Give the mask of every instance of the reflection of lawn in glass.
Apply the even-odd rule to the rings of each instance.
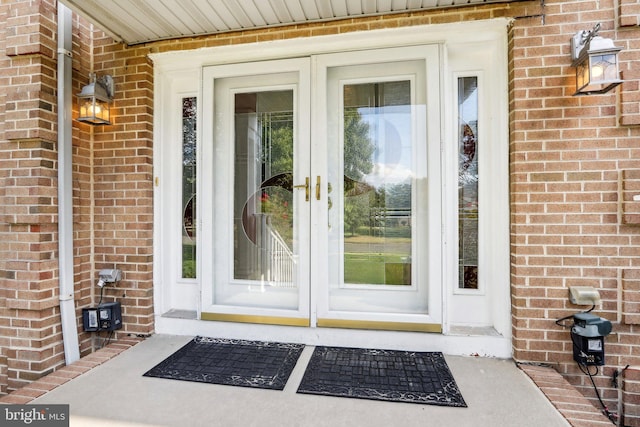
[[[191,243],[183,243],[182,252],[183,256],[182,257],[182,278],[196,278],[196,269],[195,248],[195,244]]]
[[[355,252],[346,252],[344,258],[344,282],[353,284],[411,285],[411,265],[408,261],[410,251],[410,239],[404,238],[391,238],[364,236],[345,237],[345,244],[378,245],[393,245],[401,247],[406,245],[409,253],[393,253]]]

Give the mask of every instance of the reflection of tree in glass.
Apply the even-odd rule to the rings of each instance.
[[[345,198],[344,217],[345,230],[349,230],[352,236],[356,235],[357,229],[367,222],[370,215],[370,194],[362,194]]]
[[[197,105],[195,96],[188,98],[183,98],[183,122],[182,126],[183,144],[183,165],[195,167],[196,159],[196,109]]]
[[[293,201],[292,197],[293,155],[293,114],[289,111],[269,112],[260,115],[261,141],[261,151],[260,156],[262,180],[260,198],[260,212],[268,216],[268,225],[285,241],[289,248],[293,249]]]
[[[357,229],[369,221],[371,202],[370,191],[374,188],[360,181],[373,170],[373,155],[375,148],[369,137],[369,124],[362,120],[361,115],[356,108],[346,108],[344,112],[344,187],[345,195],[344,218],[345,228],[350,231],[353,236]],[[363,188],[367,191],[358,191]]]
[[[361,115],[356,108],[346,108],[344,112],[344,175],[347,177],[357,181],[361,179],[373,170],[373,155],[375,148],[369,137],[369,124],[362,120]]]
[[[279,174],[293,171],[293,118],[291,112],[282,112],[280,113],[270,113],[265,120],[261,120],[262,132],[262,144],[263,150],[261,160],[263,164],[263,181],[271,177]]]
[[[289,249],[293,249],[293,222],[292,193],[279,187],[267,187],[262,189],[260,200],[260,212],[269,216],[269,224],[287,244]]]
[[[460,126],[459,141],[459,186],[470,185],[475,185],[478,181],[477,147],[477,138],[473,128],[474,124],[470,125],[462,122]]]
[[[387,207],[391,208],[400,209],[411,209],[411,183],[402,183],[400,184],[393,184],[385,186],[386,199],[386,203]]]

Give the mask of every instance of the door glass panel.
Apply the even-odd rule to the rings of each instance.
[[[218,239],[215,249],[215,281],[213,300],[215,304],[248,308],[258,308],[297,310],[299,306],[297,274],[298,252],[294,222],[295,211],[292,182],[294,135],[294,89],[251,91],[244,92],[231,89],[234,84],[244,84],[246,79],[220,81],[216,90],[218,111],[228,111],[232,116],[227,118],[222,114],[216,118],[220,129],[219,141],[231,140],[227,150],[222,142],[220,154],[215,161],[218,171],[229,170],[230,175],[218,175],[216,198],[216,207],[219,211],[215,228]],[[224,121],[231,119],[228,127]],[[224,210],[231,205],[227,215]]]
[[[197,108],[196,97],[188,97],[182,99],[182,151],[183,155],[182,162],[182,278],[196,278],[196,229],[195,225],[196,199],[196,114]]]
[[[459,289],[478,289],[478,183],[479,179],[478,166],[478,93],[477,77],[463,77],[458,79],[458,110],[459,124],[458,145],[459,149],[458,162],[458,186],[459,276],[458,285]]]
[[[293,162],[293,91],[274,91],[273,92],[243,93],[235,95],[235,152],[234,201],[234,279],[254,281],[277,287],[294,287],[293,208],[292,178]]]
[[[411,196],[412,192],[411,171],[412,154],[411,149],[411,97],[409,80],[389,82],[345,85],[343,89],[344,167],[344,204],[343,208],[344,228],[344,284],[350,284],[411,286]]]

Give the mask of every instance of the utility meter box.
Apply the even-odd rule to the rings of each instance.
[[[571,331],[571,337],[573,344],[573,356],[575,361],[582,365],[601,366],[605,364],[605,350],[604,337],[610,334],[612,329],[611,322],[607,320],[589,313],[578,313],[573,316],[574,322]]]
[[[84,331],[90,332],[109,331],[113,331],[122,328],[122,323],[121,304],[118,302],[112,302],[110,303],[104,303],[92,308],[85,308],[82,310],[83,316],[83,325]]]

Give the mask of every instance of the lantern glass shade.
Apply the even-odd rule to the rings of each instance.
[[[80,104],[79,109],[80,113],[78,119],[80,121],[96,125],[107,125],[111,124],[110,117],[110,106],[109,102],[98,100],[96,97],[78,100]]]
[[[107,89],[100,81],[94,81],[83,87],[82,91],[78,95],[78,107],[79,115],[77,120],[94,125],[112,125],[110,113],[112,100],[110,94],[111,89]]]
[[[622,48],[615,47],[610,39],[603,39],[600,37],[594,37],[588,45],[583,48],[574,64],[576,71],[576,91],[574,95],[579,95],[598,94],[605,93],[623,82],[619,77],[618,60],[618,53]]]

